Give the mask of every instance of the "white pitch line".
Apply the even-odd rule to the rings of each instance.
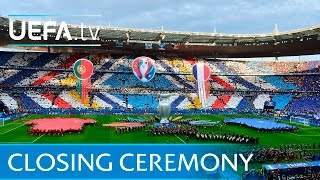
[[[0,126],[0,128],[3,127],[4,127],[11,124],[20,124],[20,125],[24,123],[10,122],[12,123],[5,124],[4,126]]]
[[[320,129],[320,127],[301,127],[300,129],[310,130],[311,129]]]
[[[179,136],[175,135],[175,136],[185,144],[186,144],[186,142],[182,140]]]
[[[0,144],[31,144],[31,142],[0,142]]]
[[[35,142],[45,135],[46,134],[43,134],[37,138],[33,141],[31,142],[34,143]]]
[[[0,144],[31,144],[35,142],[45,135],[46,134],[42,134],[42,135],[38,137],[34,140],[31,142],[0,142]]]
[[[20,127],[24,126],[24,124],[23,124],[19,126],[9,130],[3,133],[0,133],[2,135],[12,131]]]
[[[295,136],[304,137],[318,137],[319,136],[320,138],[320,134],[312,135],[301,135],[293,133],[289,133],[295,135]]]

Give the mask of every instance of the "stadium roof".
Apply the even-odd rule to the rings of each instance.
[[[81,40],[81,30],[80,25],[68,25],[70,33],[72,37],[73,41],[62,39],[59,40],[58,44],[100,44],[100,47],[87,47],[83,48],[70,46],[71,47],[51,47],[51,51],[85,51],[87,50],[101,52],[127,53],[150,54],[157,52],[169,54],[195,55],[213,57],[266,57],[298,55],[320,54],[320,25],[307,28],[283,32],[277,32],[277,30],[271,33],[263,34],[233,34],[213,33],[187,32],[155,30],[119,28],[104,26],[99,26],[98,40],[92,41],[85,41]],[[4,39],[1,44],[2,47],[13,43],[8,34],[9,26],[9,19],[5,17],[0,17],[0,34]],[[21,28],[21,22],[16,20],[14,23],[14,28],[18,33]],[[87,27],[83,32],[84,37],[91,37],[91,33]],[[29,44],[31,43],[36,46],[35,42],[24,38],[21,43]],[[52,36],[46,43],[53,44],[57,43]],[[165,50],[159,50],[159,43],[165,44]],[[92,32],[96,32],[98,26],[92,27]],[[146,44],[152,44],[151,47],[146,49]],[[43,50],[43,47],[35,49],[38,50]],[[58,26],[54,28],[58,29]],[[40,41],[39,43],[45,43]]]

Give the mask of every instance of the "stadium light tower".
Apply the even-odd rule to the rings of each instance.
[[[280,33],[279,32],[277,24],[275,24],[274,31],[272,32],[276,35]]]

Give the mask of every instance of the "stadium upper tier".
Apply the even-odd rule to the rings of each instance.
[[[172,108],[181,109],[200,108],[195,92],[195,83],[191,73],[191,68],[196,62],[201,61],[209,65],[213,73],[209,81],[211,92],[205,107],[211,109],[262,109],[267,101],[276,101],[276,109],[295,111],[314,111],[319,112],[320,96],[320,61],[304,62],[282,62],[218,61],[206,61],[192,57],[188,58],[172,57],[154,57],[158,71],[154,78],[148,83],[140,82],[133,74],[131,70],[131,64],[135,56],[123,56],[106,54],[32,53],[22,53],[0,52],[0,85],[1,93],[0,98],[10,109],[73,108],[111,108],[120,109],[124,108],[147,109],[155,109],[158,105],[158,95],[163,92],[171,93]],[[87,58],[93,62],[95,71],[92,77],[93,90],[88,101],[82,104],[75,87],[76,79],[72,71],[72,65],[78,58]]]
[[[304,37],[308,37],[310,38],[319,36],[320,25],[312,27],[301,29],[283,32],[277,32],[262,34],[235,34],[213,33],[187,32],[172,31],[156,30],[136,29],[124,28],[117,28],[105,26],[100,26],[98,35],[99,39],[104,40],[128,40],[128,42],[139,42],[143,43],[148,42],[158,43],[159,41],[163,42],[172,43],[180,43],[184,44],[187,43],[190,45],[207,45],[211,46],[215,44],[212,43],[221,44],[228,43],[232,44],[236,39],[236,43],[242,44],[243,43],[248,43],[257,42],[261,43],[268,42],[272,42],[276,39],[281,39],[282,41],[289,40],[297,38],[300,39]],[[70,32],[71,36],[79,38],[81,33],[81,25],[68,25]],[[0,27],[4,30],[8,30],[9,24],[9,19],[4,17],[0,17]],[[14,20],[14,27],[17,31],[21,30],[21,20]],[[90,29],[84,29],[83,36],[86,37],[91,37]],[[98,27],[92,27],[92,32],[96,32]],[[57,33],[59,26],[52,26],[51,28],[56,29]],[[43,29],[43,25],[40,25],[39,28]]]
[[[261,34],[235,34],[213,33],[187,32],[160,30],[132,29],[128,28],[117,28],[105,26],[97,26],[91,27],[91,33],[88,26],[83,26],[83,31],[80,25],[67,25],[72,38],[67,41],[65,37],[55,41],[56,34],[50,34],[47,40],[32,41],[25,36],[18,44],[31,44],[34,46],[37,44],[50,44],[53,46],[45,45],[45,47],[53,47],[49,50],[56,52],[104,52],[109,51],[114,53],[129,54],[133,52],[141,54],[145,54],[157,52],[166,52],[166,54],[180,54],[211,57],[213,56],[220,57],[257,57],[314,54],[319,54],[320,38],[320,25],[307,28],[283,32],[279,32],[275,31],[271,33]],[[9,25],[10,19],[5,17],[0,17],[0,34],[2,38],[0,46],[6,47],[18,43],[10,38],[9,33]],[[74,47],[71,45],[67,48],[54,46],[51,44],[98,44],[102,46],[94,47]],[[14,34],[21,35],[21,20],[12,20],[13,24]],[[40,33],[34,33],[34,35],[43,37],[43,23],[42,25],[33,26],[40,29]],[[90,40],[92,36],[97,31],[97,40]],[[55,29],[58,33],[59,26],[51,26],[48,28]],[[162,50],[159,50],[158,44],[165,44]],[[151,44],[147,50],[145,44]],[[36,50],[47,50],[44,48],[39,48]],[[88,39],[85,42],[81,37]]]

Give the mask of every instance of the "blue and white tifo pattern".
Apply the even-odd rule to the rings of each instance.
[[[132,74],[131,63],[137,57],[105,54],[59,53],[22,53],[0,52],[0,99],[10,110],[23,109],[67,109],[74,108],[81,109],[85,108],[122,109],[128,108],[139,109],[155,109],[158,105],[159,94],[163,91],[171,94],[170,101],[173,109],[183,109],[198,108],[196,99],[194,78],[191,74],[191,67],[199,61],[204,62],[210,67],[212,74],[210,81],[211,92],[205,104],[204,109],[236,109],[241,110],[262,109],[266,101],[274,101],[278,110],[283,110],[300,112],[305,111],[320,112],[320,75],[320,61],[304,62],[263,62],[241,61],[205,61],[201,59],[192,57],[188,58],[172,57],[151,57],[156,63],[157,75],[149,82],[141,82]],[[101,90],[92,95],[91,99],[83,103],[75,90],[75,84],[76,80],[72,72],[72,65],[79,58],[86,58],[93,62],[95,71],[92,77],[93,88]],[[281,75],[288,73],[311,73],[312,75],[289,76]],[[24,90],[23,87],[39,87],[37,91]],[[313,92],[300,94],[292,93],[292,91]],[[251,74],[255,76],[247,76]]]

